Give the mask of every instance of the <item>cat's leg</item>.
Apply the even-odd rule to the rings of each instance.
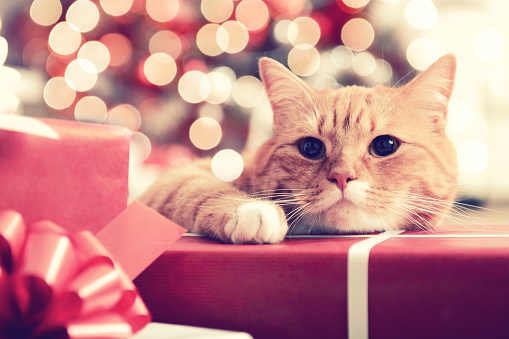
[[[229,183],[217,179],[210,170],[206,162],[198,162],[170,171],[158,182],[142,196],[139,200],[175,222],[192,231],[198,233],[227,242],[236,243],[276,243],[281,241],[286,234],[288,227],[284,211],[274,202],[252,198]]]

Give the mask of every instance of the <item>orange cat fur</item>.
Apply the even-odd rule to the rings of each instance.
[[[298,224],[307,226],[304,232],[344,233],[381,231],[391,229],[434,229],[451,208],[456,192],[457,165],[455,149],[445,133],[448,100],[452,93],[456,64],[455,57],[450,54],[444,56],[404,86],[397,88],[379,86],[374,88],[356,87],[313,89],[278,62],[268,58],[262,58],[259,63],[260,73],[274,112],[274,135],[259,148],[254,155],[244,155],[245,169],[238,179],[230,183],[217,179],[210,170],[210,159],[203,159],[170,171],[161,178],[140,200],[189,230],[231,243],[278,243]]]

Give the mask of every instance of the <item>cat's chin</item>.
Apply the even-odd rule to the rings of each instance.
[[[345,202],[343,208],[339,208],[322,212],[314,215],[310,214],[302,218],[302,220],[291,228],[287,233],[291,235],[302,234],[363,234],[389,230],[397,228],[399,221],[397,217],[391,218],[386,215],[377,215],[363,208],[347,202]]]

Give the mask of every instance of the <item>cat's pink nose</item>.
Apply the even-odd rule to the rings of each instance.
[[[339,189],[343,191],[346,189],[348,183],[351,181],[356,179],[355,176],[350,173],[346,172],[344,173],[333,173],[329,176],[329,180],[335,182]]]

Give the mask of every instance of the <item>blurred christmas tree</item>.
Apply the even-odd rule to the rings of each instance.
[[[270,129],[270,112],[257,71],[257,60],[263,56],[269,56],[283,63],[315,87],[357,84],[369,85],[390,83],[406,74],[410,70],[401,48],[388,39],[389,32],[372,26],[369,0],[112,0],[89,1],[36,0],[19,6],[16,16],[6,19],[2,32],[9,42],[9,63],[46,73],[47,79],[44,89],[45,109],[27,113],[47,116],[123,125],[147,137],[156,145],[175,143],[185,145],[194,152],[211,155],[224,148],[240,150],[246,145],[251,120],[258,121],[249,143],[256,145]]]

